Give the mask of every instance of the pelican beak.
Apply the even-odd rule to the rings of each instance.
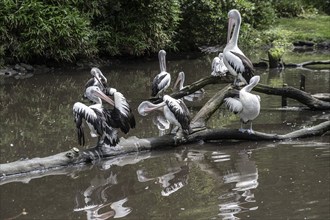
[[[180,74],[176,80],[175,85],[174,83],[173,89],[175,89],[181,80]]]
[[[231,18],[229,18],[228,22],[228,26],[227,39],[227,44],[230,40],[231,36],[234,25],[234,20]]]
[[[106,89],[105,88],[103,84],[102,81],[99,76],[98,76],[93,77],[97,80],[102,88],[102,89]],[[106,83],[106,80],[105,81]]]
[[[101,91],[94,91],[95,95],[108,103],[113,106],[114,106],[114,102],[111,98],[106,95]]]
[[[152,111],[160,108],[164,106],[165,104],[166,103],[161,103],[156,105],[151,103],[151,102],[148,101],[144,101],[139,105],[138,110],[139,114],[143,116],[149,115],[147,114]]]

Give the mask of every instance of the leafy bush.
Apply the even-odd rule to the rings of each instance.
[[[13,57],[17,60],[28,61],[39,59],[45,60],[50,59],[70,61],[74,60],[78,56],[83,56],[90,57],[97,51],[91,38],[91,33],[89,19],[80,13],[76,8],[66,4],[57,4],[50,5],[41,0],[19,1],[3,0],[0,4],[0,19],[4,25],[1,29],[0,38],[4,45],[4,51],[5,55]]]
[[[43,62],[47,60],[72,61],[80,57],[89,58],[96,56],[132,55],[137,56],[156,52],[160,49],[188,51],[196,50],[201,46],[222,45],[226,44],[227,26],[227,15],[229,10],[235,8],[239,10],[242,16],[242,23],[240,35],[240,45],[250,45],[262,42],[263,35],[258,31],[270,27],[278,17],[310,16],[317,13],[318,2],[325,9],[330,7],[330,1],[313,0],[285,0],[281,1],[265,0],[237,0],[231,1],[203,0],[199,1],[191,0],[130,0],[92,0],[88,1],[80,0],[71,1],[53,0],[1,0],[0,5],[0,66],[3,62],[3,58],[12,59],[12,61]],[[266,35],[266,40],[271,39],[273,34]]]
[[[175,35],[179,20],[180,8],[177,0],[169,0],[165,1],[161,0],[154,0],[152,1],[146,0],[139,1],[113,0],[106,2],[104,2],[101,14],[93,18],[93,23],[95,26],[96,34],[95,34],[101,54],[106,55],[119,55],[123,54],[140,55],[151,52],[158,52],[159,49],[166,48],[174,48],[173,36]]]
[[[199,46],[210,45],[214,45],[224,41],[226,37],[227,21],[227,15],[228,11],[223,9],[224,5],[220,4],[218,1],[210,0],[201,1],[187,0],[181,0],[182,19],[178,28],[178,33],[175,39],[179,42],[178,47],[182,50],[196,50]]]

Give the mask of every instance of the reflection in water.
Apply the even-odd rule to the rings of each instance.
[[[90,186],[82,193],[84,194],[79,193],[76,197],[76,201],[77,205],[74,211],[85,211],[88,219],[98,219],[119,218],[124,217],[131,213],[132,209],[128,207],[123,207],[123,204],[128,201],[128,197],[121,198],[120,200],[112,202],[110,200],[107,195],[112,194],[108,191],[116,191],[115,186],[118,186],[117,175],[111,171],[109,177],[99,176],[95,176],[90,182]],[[116,166],[123,166],[131,164],[135,164],[141,161],[150,157],[150,153],[144,153],[146,154],[137,155],[135,154],[116,157],[108,160],[103,161],[98,165],[104,170],[110,170],[111,167]],[[84,202],[80,202],[80,197],[83,197]]]
[[[137,177],[139,182],[145,182],[153,180],[157,182],[154,182],[162,187],[161,195],[164,196],[169,196],[173,193],[184,187],[184,186],[188,184],[188,176],[189,170],[188,166],[183,166],[179,167],[173,168],[173,170],[161,176],[155,177],[147,177],[147,172],[143,170],[137,170]]]
[[[251,206],[251,204],[256,203],[253,190],[258,187],[258,171],[255,162],[250,160],[250,154],[244,151],[239,152],[239,157],[236,161],[234,169],[229,171],[218,180],[226,184],[226,188],[229,187],[228,191],[222,194],[218,197],[219,201],[219,209],[220,213],[218,214],[223,219],[239,219],[236,215],[241,213],[258,209],[258,206]],[[217,178],[222,170],[214,169],[214,165],[219,163],[223,164],[227,162],[231,162],[233,155],[229,155],[221,151],[213,151],[210,156],[210,163],[205,163],[207,160],[207,151],[198,151],[194,150],[187,153],[187,158],[191,161],[197,163],[201,170]]]
[[[223,176],[224,183],[236,183],[234,189],[226,194],[219,196],[220,203],[219,206],[219,215],[223,217],[223,219],[240,219],[234,216],[236,214],[257,209],[259,206],[247,207],[247,203],[255,203],[256,201],[252,190],[258,187],[258,171],[256,167],[255,162],[249,160],[249,155],[245,152],[239,152],[240,157],[235,164],[236,171],[231,171],[227,174]]]
[[[107,190],[108,190],[114,185],[118,184],[117,179],[117,175],[111,172],[108,178],[103,177],[105,176],[97,176],[92,179],[89,187],[82,193],[84,194],[78,193],[76,197],[76,208],[73,210],[76,212],[86,211],[86,216],[88,220],[104,219],[115,218],[119,218],[127,216],[132,210],[131,208],[127,207],[123,207],[123,204],[128,201],[127,197],[114,202],[110,202],[108,196]],[[80,201],[82,196],[84,202]],[[80,204],[82,202],[83,206]]]

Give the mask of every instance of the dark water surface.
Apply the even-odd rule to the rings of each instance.
[[[167,150],[137,153],[102,161],[94,165],[63,168],[47,172],[32,179],[19,179],[15,182],[0,180],[0,219],[109,219],[113,218],[134,219],[330,219],[330,134],[319,137],[278,142],[230,141],[223,141],[216,143],[198,143]],[[1,112],[0,164],[28,158],[42,157],[68,150],[77,145],[75,127],[72,114],[72,105],[81,98],[85,82],[90,78],[89,69],[74,70],[66,69],[56,69],[50,74],[41,74],[25,80],[4,79],[0,81]],[[124,63],[115,63],[101,68],[111,85],[123,93],[129,101],[136,117],[138,127],[125,136],[152,137],[160,134],[153,122],[152,115],[145,117],[139,116],[136,110],[137,106],[150,96],[152,79],[159,71],[158,60],[152,61],[128,61]],[[281,134],[317,124],[330,119],[330,111],[320,111],[300,110],[301,104],[292,100],[288,100],[289,108],[281,109],[281,97],[260,94],[262,111],[254,123],[254,130]],[[277,86],[287,85],[299,87],[300,74],[306,75],[306,91],[313,93],[322,92],[330,92],[330,66],[327,70],[286,69],[279,73],[258,68],[262,83]],[[179,71],[186,72],[186,85],[210,74],[212,55],[194,59],[168,60],[167,66],[174,82]],[[215,113],[208,125],[212,127],[227,127],[238,128],[240,124],[238,118],[222,107]],[[193,103],[186,102],[192,113],[196,113],[211,96],[224,85],[207,85],[204,99]],[[313,54],[291,54],[289,62],[301,62],[315,59]],[[318,59],[329,59],[329,54],[318,54]],[[95,140],[89,137],[87,143],[90,147],[95,144]],[[23,208],[28,214],[21,215]]]

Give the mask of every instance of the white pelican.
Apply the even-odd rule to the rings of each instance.
[[[212,64],[212,71],[211,75],[214,76],[225,76],[228,71],[228,70],[224,63],[223,58],[223,53],[219,53],[219,55],[213,59]]]
[[[163,100],[164,101],[158,104],[154,104],[148,101],[144,101],[139,105],[138,110],[139,114],[143,116],[147,115],[150,112],[154,110],[160,110],[164,112],[164,115],[166,119],[169,123],[178,127],[177,137],[182,137],[182,135],[186,135],[190,133],[191,132],[190,123],[190,114],[188,109],[184,103],[181,99],[177,100],[173,98],[168,95],[164,95]]]
[[[204,89],[199,89],[201,90],[198,90],[193,93],[186,96],[184,96],[184,99],[188,101],[201,100],[203,97],[205,92]],[[174,85],[173,88],[174,90],[179,84],[179,90],[182,90],[184,87],[185,75],[183,71],[179,72],[178,76]]]
[[[99,89],[106,87],[107,79],[103,74],[99,68],[93,67],[90,72],[93,77],[85,84],[85,88],[92,86],[97,86],[101,88]]]
[[[238,47],[237,43],[240,29],[241,21],[241,16],[238,10],[232,8],[228,14],[229,19],[228,23],[227,44],[223,51],[224,57],[224,63],[228,69],[231,74],[236,77],[234,84],[236,84],[237,79],[238,79],[245,84],[247,84],[253,76],[254,69],[252,63],[243,53]],[[231,35],[233,27],[235,25],[232,37]]]
[[[239,92],[239,97],[237,98],[228,98],[224,99],[225,102],[230,111],[234,112],[235,114],[239,114],[241,122],[241,127],[239,130],[242,132],[246,131],[249,133],[255,133],[252,129],[252,120],[253,120],[259,115],[260,111],[260,97],[249,92],[258,84],[258,83],[260,79],[260,76],[253,76],[250,80],[249,84],[242,88]],[[245,123],[250,122],[250,129],[245,130],[244,128],[243,130],[243,123],[247,124]]]
[[[171,81],[171,77],[169,73],[167,72],[166,71],[166,53],[164,50],[160,50],[158,54],[159,61],[160,67],[160,71],[161,71],[158,75],[157,74],[153,80],[152,87],[152,92],[151,96],[154,96],[152,97],[163,95],[165,91],[169,86]]]
[[[100,90],[100,88],[96,86],[91,86],[86,89],[86,96],[92,101],[97,104],[95,104],[88,106],[80,102],[76,102],[73,106],[74,121],[76,125],[78,136],[78,141],[79,145],[85,145],[85,139],[82,124],[83,119],[85,120],[90,130],[91,137],[98,137],[97,147],[101,147],[102,145],[109,146],[115,146],[119,140],[117,135],[117,131],[111,127],[108,118],[108,111],[103,108],[101,98],[107,102],[112,105],[114,105],[114,102]]]

